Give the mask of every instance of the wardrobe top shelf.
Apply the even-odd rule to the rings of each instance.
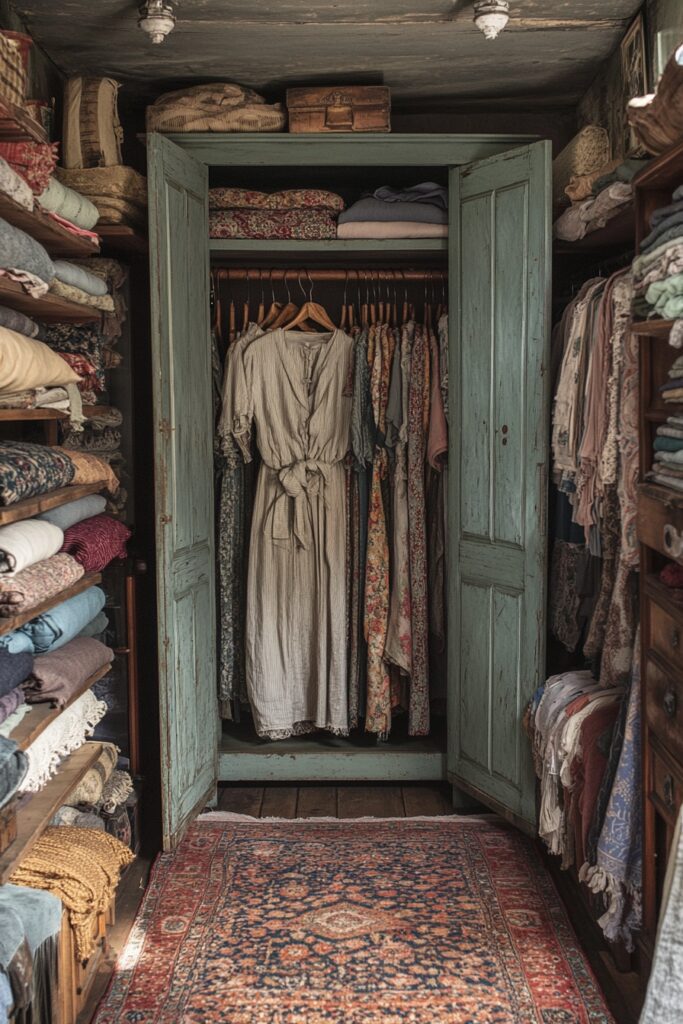
[[[210,254],[215,257],[247,259],[258,257],[262,263],[264,259],[270,263],[273,257],[296,260],[305,259],[310,255],[315,255],[316,260],[342,260],[346,263],[356,255],[361,261],[390,258],[393,262],[412,263],[446,258],[448,254],[448,237],[424,239],[327,239],[323,240],[245,239],[209,239]]]

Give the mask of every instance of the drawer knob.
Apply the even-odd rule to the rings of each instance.
[[[671,632],[670,642],[672,649],[677,650],[680,646],[680,633],[678,628],[673,628]]]
[[[668,553],[674,558],[680,558],[683,554],[683,534],[677,530],[672,524],[666,524],[663,529],[663,544]]]
[[[675,717],[677,709],[677,699],[675,690],[673,688],[669,688],[665,693],[663,699],[663,708],[667,716],[671,718]]]
[[[663,784],[663,795],[666,805],[672,809],[674,806],[674,783],[673,778],[669,773],[664,777]]]

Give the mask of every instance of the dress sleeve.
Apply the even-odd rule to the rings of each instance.
[[[224,454],[229,455],[236,443],[246,463],[252,460],[251,447],[253,412],[252,390],[249,386],[247,378],[249,371],[246,356],[246,345],[240,340],[233,344],[227,355],[222,396],[222,407],[218,427],[219,443]]]

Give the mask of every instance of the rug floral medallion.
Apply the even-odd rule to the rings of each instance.
[[[158,859],[137,920],[95,1024],[435,1024],[613,1024],[554,887],[532,843],[511,828],[494,821],[462,818],[289,822],[230,820],[212,816],[193,825],[177,850]]]

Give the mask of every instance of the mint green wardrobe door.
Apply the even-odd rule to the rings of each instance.
[[[551,144],[542,141],[450,172],[450,363],[449,380],[450,440],[448,510],[449,560],[449,780],[528,829],[535,819],[535,782],[522,719],[527,701],[544,679],[545,660],[547,451],[549,427],[548,366],[551,271]]]
[[[148,145],[154,429],[161,740],[162,815],[164,848],[171,848],[216,786],[218,715],[216,691],[216,631],[213,484],[213,434],[209,297],[208,214],[208,169],[160,135],[151,134]]]

